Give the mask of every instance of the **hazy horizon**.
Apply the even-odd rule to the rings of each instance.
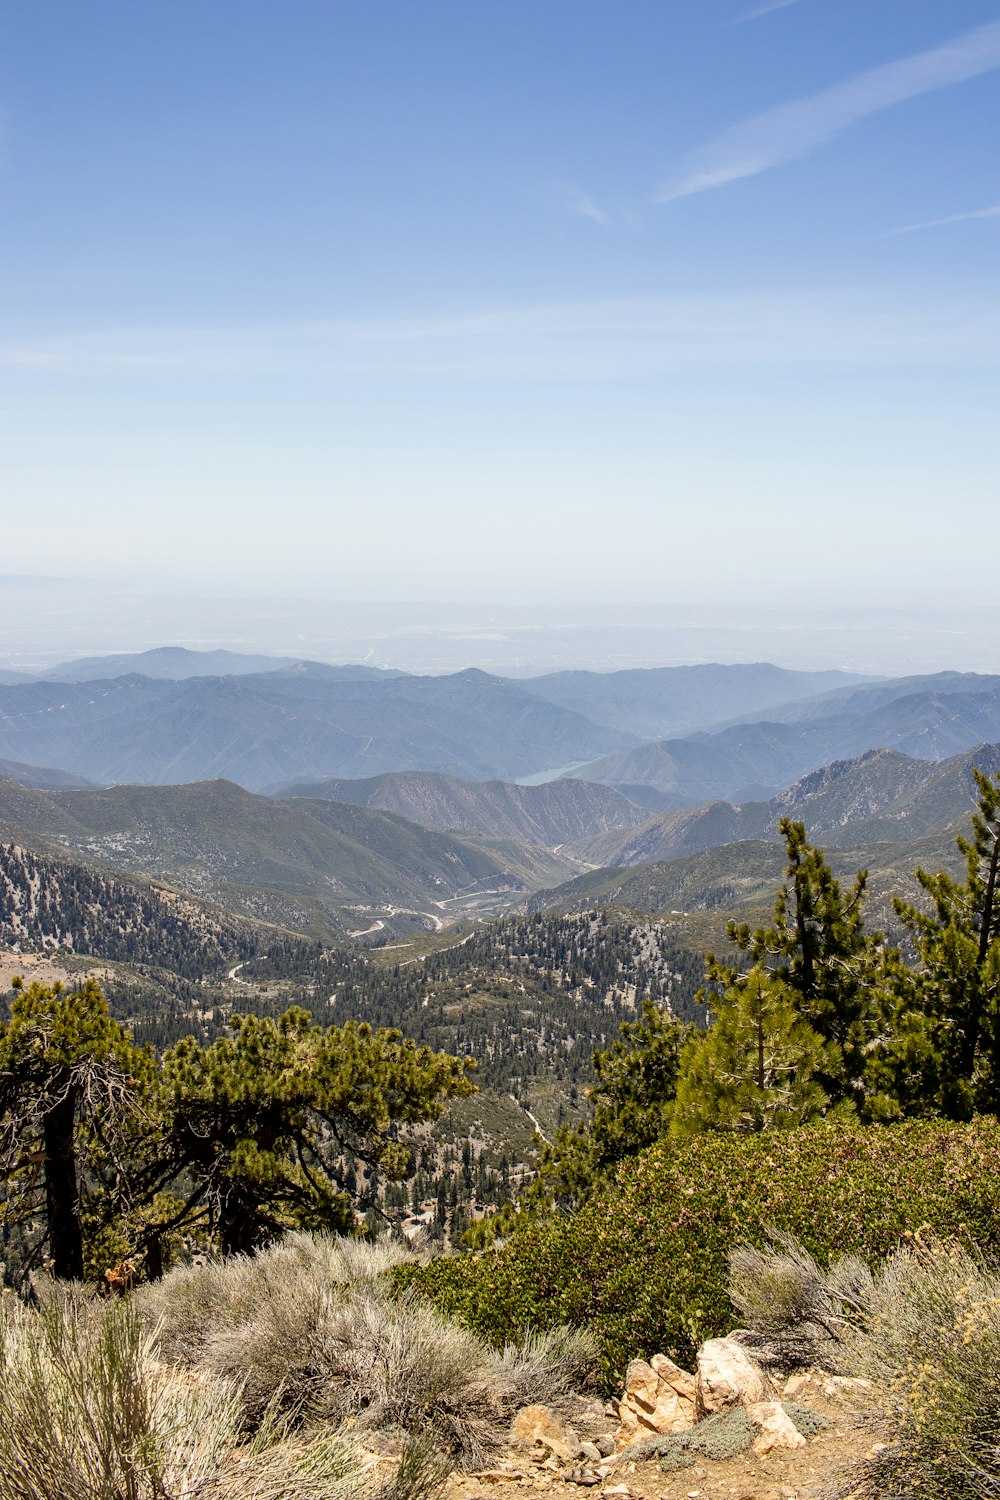
[[[801,670],[839,669],[863,674],[897,676],[945,670],[1000,673],[1000,608],[941,611],[785,609],[714,604],[587,604],[355,601],[272,595],[244,596],[190,593],[106,580],[15,578],[0,576],[0,670],[40,671],[75,658],[176,646],[382,666],[420,673],[445,673],[471,666],[503,675],[523,676],[568,669],[610,670],[718,662],[766,662]]]

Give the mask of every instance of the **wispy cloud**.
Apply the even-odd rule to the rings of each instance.
[[[565,209],[605,226],[612,224],[612,219],[588,193],[573,185],[566,184],[560,188],[560,202]]]
[[[729,128],[695,154],[677,177],[661,185],[653,195],[655,201],[667,202],[754,176],[787,161],[804,157],[839,133],[868,116],[915,97],[964,81],[1000,67],[1000,22],[994,22],[965,33],[943,45],[861,73],[825,91],[786,103]]]
[[[970,221],[1000,218],[1000,204],[983,209],[963,212],[933,219],[899,226],[875,237],[881,239],[894,237]]]
[[[658,377],[693,367],[770,366],[1000,364],[1000,312],[973,295],[938,303],[885,290],[878,293],[660,296],[516,306],[411,318],[325,321],[237,327],[99,330],[60,335],[38,331],[0,337],[0,378],[11,377],[23,388],[25,380],[161,381],[224,383],[266,380],[321,382],[410,379],[610,380]]]
[[[797,4],[799,0],[769,0],[769,3],[758,5],[736,17],[734,24],[744,24]]]

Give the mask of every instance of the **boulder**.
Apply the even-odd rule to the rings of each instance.
[[[514,1418],[511,1429],[511,1442],[517,1446],[526,1449],[540,1447],[556,1458],[564,1462],[574,1457],[579,1450],[579,1438],[562,1418],[549,1407],[542,1405],[532,1405],[520,1409]]]
[[[695,1425],[695,1379],[665,1356],[657,1354],[649,1361],[634,1359],[628,1367],[624,1393],[618,1404],[619,1427],[615,1437],[615,1449],[621,1451],[634,1443],[659,1435],[687,1430]]]
[[[719,1338],[706,1341],[697,1352],[696,1409],[699,1419],[731,1406],[742,1404],[749,1405],[762,1402],[771,1394],[767,1379],[739,1342],[731,1338]]]
[[[773,1401],[765,1401],[747,1405],[747,1414],[752,1423],[760,1430],[752,1445],[752,1450],[756,1456],[762,1457],[775,1450],[791,1450],[805,1446],[807,1440],[798,1430],[780,1403]]]

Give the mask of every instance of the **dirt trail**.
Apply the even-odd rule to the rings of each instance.
[[[667,1473],[656,1459],[637,1461],[623,1457],[601,1483],[588,1487],[566,1481],[561,1475],[547,1472],[525,1455],[512,1453],[505,1463],[511,1466],[505,1474],[503,1465],[475,1474],[453,1474],[446,1500],[523,1500],[528,1495],[544,1495],[551,1500],[580,1500],[607,1495],[615,1500],[816,1500],[835,1473],[868,1453],[876,1439],[870,1430],[856,1427],[845,1412],[831,1405],[826,1408],[835,1425],[809,1440],[804,1448],[758,1458],[749,1452],[727,1460],[697,1459],[690,1467]]]

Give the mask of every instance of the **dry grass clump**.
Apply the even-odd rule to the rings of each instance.
[[[731,1300],[746,1322],[747,1339],[760,1363],[787,1368],[812,1364],[837,1369],[842,1339],[851,1321],[863,1316],[871,1303],[873,1283],[869,1268],[855,1256],[833,1260],[825,1273],[810,1254],[790,1235],[774,1233],[764,1250],[744,1244],[728,1253],[728,1289]]]
[[[245,1419],[252,1426],[267,1411],[281,1410],[306,1423],[338,1424],[349,1419],[354,1428],[430,1433],[465,1464],[478,1464],[503,1446],[511,1416],[524,1403],[558,1401],[583,1382],[597,1360],[594,1344],[587,1334],[561,1329],[530,1337],[497,1355],[482,1340],[409,1295],[393,1293],[382,1274],[407,1252],[339,1240],[295,1235],[256,1256],[176,1271],[140,1296],[149,1328],[158,1328],[160,1358],[192,1366],[222,1380],[240,1382]]]
[[[387,1270],[413,1258],[404,1246],[375,1244],[357,1240],[292,1233],[260,1254],[175,1268],[161,1281],[142,1287],[137,1294],[147,1326],[159,1328],[159,1354],[166,1361],[198,1363],[207,1345],[225,1331],[243,1327],[263,1310],[277,1320],[288,1319],[283,1343],[296,1335],[300,1323],[305,1326],[316,1307],[329,1295],[377,1285]]]
[[[233,1386],[157,1365],[135,1309],[129,1302],[95,1304],[79,1299],[59,1299],[35,1313],[7,1295],[0,1302],[0,1500],[249,1500],[337,1500],[357,1487],[357,1463],[350,1447],[334,1432],[314,1441],[290,1441],[279,1425],[268,1422],[250,1444],[241,1439],[242,1409]]]
[[[997,1500],[1000,1495],[1000,1270],[982,1256],[936,1239],[918,1240],[891,1258],[875,1281],[871,1318],[845,1333],[844,1350],[852,1372],[871,1383],[868,1413],[883,1427],[886,1443],[836,1490],[837,1495],[872,1500],[893,1496],[919,1496],[923,1500]]]

